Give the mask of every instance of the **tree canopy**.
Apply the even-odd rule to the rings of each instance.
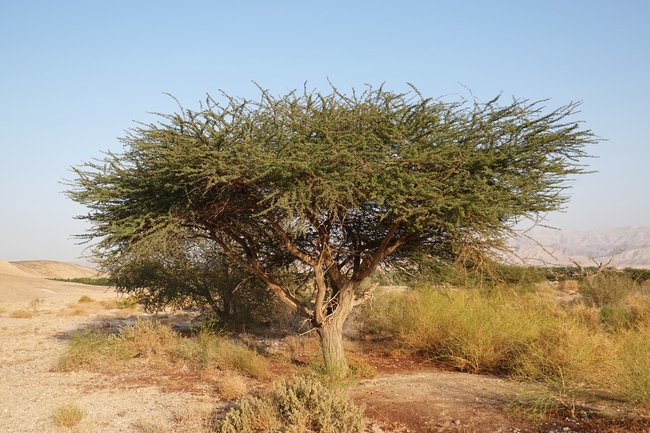
[[[599,140],[573,118],[579,105],[575,102],[547,112],[542,101],[515,99],[503,105],[499,97],[486,103],[462,100],[452,102],[424,97],[415,89],[407,94],[369,87],[364,92],[345,95],[334,88],[327,94],[305,90],[276,97],[262,90],[259,102],[225,95],[221,104],[211,97],[196,111],[181,108],[176,114],[162,114],[160,123],[138,125],[123,139],[124,153],[107,153],[104,158],[72,168],[77,177],[69,184],[68,197],[87,206],[90,212],[79,217],[92,224],[84,239],[97,241],[92,251],[109,272],[117,270],[135,256],[163,248],[170,239],[213,243],[233,263],[264,283],[280,300],[311,322],[321,336],[327,366],[346,368],[341,345],[341,326],[354,306],[367,297],[360,284],[380,266],[409,266],[421,260],[480,261],[503,245],[515,222],[561,209],[567,200],[568,178],[584,172],[580,159],[587,156],[583,147]],[[289,268],[307,276],[313,298],[297,297],[285,274]]]

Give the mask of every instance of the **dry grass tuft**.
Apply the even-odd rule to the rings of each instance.
[[[136,357],[153,358],[159,355],[158,358],[162,358],[169,352],[171,348],[178,344],[179,336],[171,327],[163,324],[155,320],[138,320],[135,324],[123,327],[119,333],[119,341]]]
[[[14,318],[22,318],[26,319],[34,317],[33,316],[32,312],[22,309],[18,309],[20,310],[15,310],[10,313],[9,317]]]
[[[75,404],[64,404],[59,406],[55,409],[54,416],[54,421],[57,426],[70,428],[75,426],[84,418],[85,412],[82,408]]]
[[[182,364],[199,371],[214,368],[225,370],[234,370],[257,379],[263,379],[269,376],[269,362],[264,358],[242,344],[207,330],[201,330],[195,335],[183,337],[173,330],[170,325],[154,320],[139,320],[133,325],[125,326],[116,333],[112,333],[105,329],[93,329],[73,335],[68,349],[60,358],[56,369],[63,371],[82,369],[93,371],[111,371],[117,368],[124,369],[129,361],[136,358],[154,368],[162,368]]]
[[[627,400],[649,407],[650,407],[650,325],[635,331],[628,331],[623,334],[621,347],[618,353],[618,382],[623,389],[623,393]]]
[[[220,340],[218,358],[221,364],[228,368],[233,369],[257,379],[263,379],[268,377],[269,373],[269,365],[267,360],[253,351],[241,344],[225,338]]]
[[[29,305],[29,309],[33,312],[35,313],[39,312],[43,305],[44,305],[45,301],[43,298],[35,298],[30,301]]]
[[[579,287],[578,281],[572,280],[564,280],[559,282],[558,287],[559,291],[570,292],[577,292]]]
[[[362,359],[356,357],[348,356],[348,364],[350,369],[350,373],[353,378],[358,379],[371,379],[377,377],[377,370],[371,365],[366,362]]]
[[[144,420],[139,420],[135,422],[134,421],[133,426],[136,432],[141,433],[171,433],[171,430],[167,426],[161,425]]]
[[[237,400],[247,394],[247,386],[242,377],[238,375],[226,373],[223,377],[217,380],[217,388],[221,396],[226,400],[230,401]]]
[[[104,308],[109,310],[113,309],[124,310],[124,309],[133,310],[137,309],[139,305],[137,297],[130,296],[117,299],[103,300],[99,302],[102,306]]]

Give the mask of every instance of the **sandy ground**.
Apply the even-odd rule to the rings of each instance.
[[[54,372],[53,368],[57,360],[67,347],[69,334],[101,320],[122,318],[123,314],[117,310],[77,312],[70,308],[83,295],[99,300],[117,298],[116,293],[103,287],[54,281],[37,277],[36,274],[62,278],[74,278],[95,275],[94,271],[76,265],[38,262],[29,262],[27,266],[19,266],[0,260],[0,397],[0,432],[59,432],[67,430],[54,425],[53,414],[58,406],[75,403],[86,411],[85,419],[74,430],[80,432],[122,432],[147,431],[147,426],[167,425],[170,418],[180,419],[195,411],[195,415],[212,409],[214,402],[204,402],[202,396],[191,393],[162,392],[157,386],[116,386],[113,378],[86,372]],[[32,317],[16,318],[16,312],[28,312]]]
[[[98,272],[94,269],[83,266],[77,264],[46,260],[33,260],[29,261],[21,261],[9,262],[10,265],[28,274],[41,278],[58,278],[62,279],[81,278],[92,278],[97,276]]]
[[[213,402],[204,402],[201,396],[187,393],[162,392],[157,386],[116,386],[113,378],[86,372],[57,372],[52,370],[57,360],[68,344],[67,335],[102,317],[94,313],[87,315],[59,315],[63,304],[57,301],[46,301],[31,318],[10,318],[13,304],[0,317],[0,393],[0,432],[59,432],[67,430],[55,426],[53,416],[56,408],[65,404],[74,404],[84,409],[87,415],[75,431],[84,432],[123,432],[146,431],[136,426],[155,425],[167,425],[171,417],[180,417],[190,410],[209,410]],[[86,295],[97,295],[98,293],[88,290]]]
[[[85,295],[97,300],[116,298],[116,293],[101,287],[51,281],[35,276],[10,264],[0,262],[0,408],[0,432],[167,432],[203,432],[207,421],[228,407],[215,391],[178,370],[161,378],[158,373],[144,377],[128,373],[113,375],[85,372],[59,372],[52,369],[67,346],[71,333],[92,325],[108,324],[117,326],[130,318],[123,310],[89,309],[78,311],[74,308],[81,295]],[[412,359],[369,357],[367,362],[379,371],[376,378],[363,381],[349,390],[355,402],[366,405],[366,415],[373,420],[368,427],[368,432],[459,432],[600,432],[611,431],[586,420],[560,418],[537,424],[511,416],[504,408],[515,397],[526,390],[524,386],[499,378],[445,371]],[[66,404],[74,404],[86,410],[82,422],[71,430],[55,426],[53,416],[56,408]],[[28,311],[32,317],[16,318],[15,311]],[[629,431],[624,429],[610,430],[618,432]]]

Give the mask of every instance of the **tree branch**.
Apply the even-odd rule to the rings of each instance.
[[[400,222],[394,222],[384,237],[372,258],[369,262],[364,261],[362,270],[354,275],[353,278],[356,281],[361,281],[370,275],[377,267],[380,261],[395,250],[397,248],[407,242],[412,235],[410,234],[406,234],[402,236],[389,245],[391,239],[400,225]]]
[[[310,256],[304,253],[294,246],[291,240],[287,234],[277,221],[270,215],[265,216],[272,225],[276,231],[282,238],[288,251],[290,252],[299,259],[310,266],[315,267],[316,263]]]
[[[269,275],[265,272],[259,263],[255,266],[241,259],[239,255],[232,250],[223,239],[218,236],[212,230],[209,232],[212,240],[220,245],[226,255],[234,262],[253,275],[254,275],[264,282],[275,294],[279,299],[297,313],[306,318],[313,318],[313,313],[303,306],[297,298],[296,298],[287,290],[273,281]]]

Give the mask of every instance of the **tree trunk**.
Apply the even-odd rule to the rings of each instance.
[[[323,355],[325,369],[327,373],[337,377],[345,377],[348,372],[348,367],[343,348],[343,326],[353,307],[354,294],[352,290],[344,290],[339,293],[338,305],[334,312],[325,318],[325,319],[317,328],[317,332],[319,336]]]
[[[345,377],[347,374],[348,367],[343,348],[342,333],[342,322],[338,320],[326,320],[317,330],[320,340],[322,350],[325,369],[327,373],[337,377]]]

